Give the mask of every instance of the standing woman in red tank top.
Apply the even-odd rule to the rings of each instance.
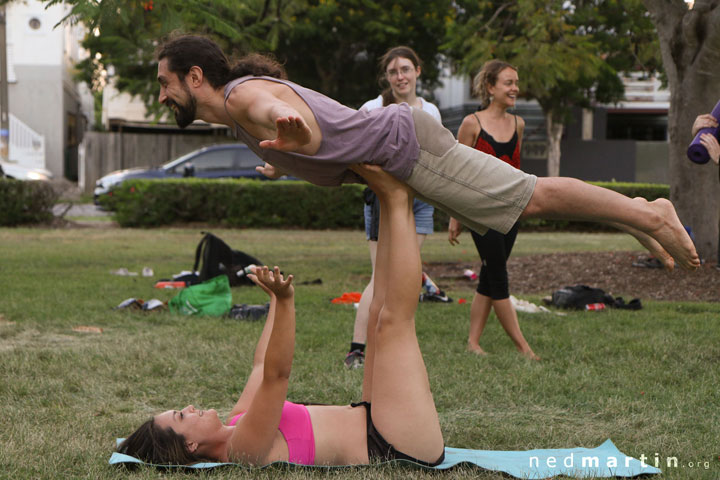
[[[510,64],[497,60],[486,62],[473,81],[473,91],[481,100],[482,110],[465,117],[458,132],[458,141],[496,157],[519,169],[521,143],[525,124],[522,118],[507,112],[509,108],[514,107],[519,90],[517,70]],[[506,235],[490,229],[484,236],[472,231],[471,233],[482,262],[477,290],[471,306],[471,316],[467,350],[484,356],[485,352],[478,343],[492,309],[502,326],[520,352],[529,358],[539,360],[528,344],[521,332],[516,311],[509,297],[507,263],[518,232],[517,222]],[[462,225],[452,217],[449,228],[449,240],[452,245],[457,244]]]

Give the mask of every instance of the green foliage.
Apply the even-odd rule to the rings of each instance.
[[[318,187],[301,181],[288,181],[177,179],[160,181],[146,180],[132,180],[124,182],[115,192],[112,204],[116,212],[116,220],[123,226],[144,227],[191,222],[200,222],[232,227],[287,227],[317,229],[350,228],[361,228],[363,224],[362,207],[362,185],[350,185],[339,188]]]
[[[640,183],[622,182],[590,182],[588,183],[612,190],[632,198],[637,197],[645,198],[646,200],[651,201],[661,198],[669,199],[670,191],[669,185],[663,184]]]
[[[291,25],[277,47],[276,54],[285,64],[291,79],[307,87],[321,92],[347,105],[358,106],[379,94],[378,78],[379,74],[378,61],[387,50],[397,45],[406,45],[415,49],[424,64],[420,83],[426,97],[437,86],[439,71],[439,48],[445,33],[445,26],[452,13],[450,0],[400,0],[391,3],[361,0],[314,0],[306,2],[290,19]]]
[[[574,106],[590,107],[594,102],[609,103],[620,100],[625,92],[617,72],[642,68],[652,72],[660,66],[660,54],[649,17],[639,0],[619,1],[612,0],[568,2],[561,0],[520,0],[500,5],[496,2],[461,0],[456,18],[449,26],[446,46],[448,55],[457,61],[462,72],[476,73],[483,63],[495,57],[513,63],[519,70],[522,94],[539,102],[546,113],[551,113],[555,121],[564,121]]]
[[[292,14],[294,1],[276,0],[277,10],[268,10],[269,0],[248,0],[241,2],[230,0],[186,0],[179,2],[172,0],[105,0],[101,2],[89,0],[43,0],[49,5],[62,3],[72,7],[64,21],[84,23],[89,32],[82,44],[91,55],[77,65],[77,79],[85,81],[96,90],[102,89],[106,82],[109,68],[118,90],[141,97],[152,112],[160,113],[160,106],[156,100],[157,95],[155,51],[160,41],[174,33],[191,33],[211,36],[229,54],[244,54],[254,51],[266,51],[272,48],[281,25],[286,25],[282,16]]]
[[[390,8],[383,2],[356,0],[339,2],[335,0],[252,0],[241,2],[230,0],[188,0],[181,2],[170,0],[105,0],[101,2],[90,0],[42,0],[49,5],[64,3],[72,7],[65,21],[85,23],[89,32],[82,44],[91,54],[77,65],[77,77],[98,90],[104,88],[110,71],[117,89],[141,97],[150,111],[158,115],[163,111],[157,101],[155,51],[160,41],[174,33],[208,34],[230,55],[239,56],[252,52],[273,52],[285,65],[292,80],[322,92],[344,103],[357,106],[378,94],[378,59],[389,48],[403,44],[413,47],[425,62],[420,84],[428,94],[437,84],[439,47],[444,37],[446,23],[451,14],[451,0],[405,0],[394,2]]]
[[[58,196],[49,183],[38,181],[23,181],[0,178],[0,226],[11,226],[47,222],[53,218],[52,208]]]

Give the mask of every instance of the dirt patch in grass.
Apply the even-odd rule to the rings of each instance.
[[[699,270],[692,272],[677,269],[671,273],[661,269],[632,267],[633,262],[647,257],[636,252],[585,252],[581,253],[558,253],[511,257],[508,266],[511,294],[537,294],[550,295],[554,290],[568,285],[583,284],[599,288],[616,296],[623,296],[626,301],[636,297],[642,300],[690,301],[720,302],[720,271],[715,267],[715,263],[703,265]],[[476,281],[469,281],[462,276],[466,268],[479,272],[480,261],[471,263],[429,263],[424,265],[424,270],[444,289],[475,291]]]

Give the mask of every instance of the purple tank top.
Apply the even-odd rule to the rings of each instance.
[[[419,145],[415,132],[411,109],[407,104],[395,104],[369,111],[351,109],[326,96],[288,81],[270,77],[245,76],[231,81],[225,86],[225,102],[235,86],[249,80],[262,79],[287,85],[306,103],[314,115],[322,134],[320,149],[313,156],[259,148],[259,141],[235,122],[236,137],[243,141],[263,160],[297,177],[321,186],[338,186],[344,183],[365,183],[360,177],[348,169],[349,165],[360,163],[378,164],[387,172],[404,181],[409,177],[419,153]]]

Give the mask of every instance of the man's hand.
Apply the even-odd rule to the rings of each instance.
[[[283,171],[266,162],[264,166],[257,166],[256,171],[271,179],[277,179],[287,174]]]
[[[706,148],[709,155],[712,160],[717,164],[719,164],[720,158],[720,145],[716,137],[710,133],[706,133],[700,136],[700,140],[701,144]]]
[[[264,140],[259,143],[259,147],[283,151],[294,151],[311,142],[312,137],[312,131],[301,116],[285,116],[276,118],[277,136],[275,140]]]
[[[462,224],[456,219],[451,217],[450,220],[448,230],[448,240],[451,245],[456,245],[460,243],[458,239],[459,236],[462,231]]]
[[[694,137],[701,129],[706,128],[718,128],[718,121],[712,115],[708,114],[704,114],[698,116],[694,122],[692,128],[692,136]]]

